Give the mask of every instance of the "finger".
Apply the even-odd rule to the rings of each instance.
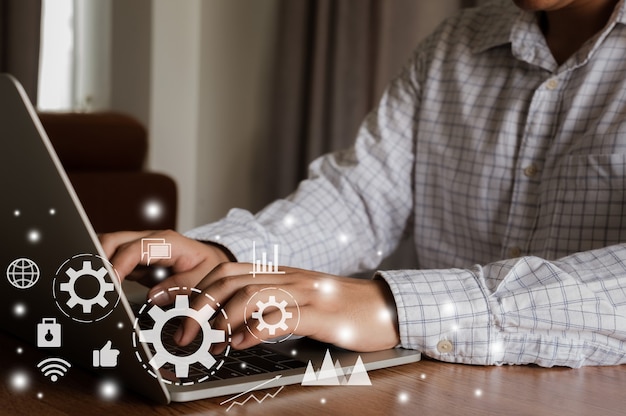
[[[114,253],[110,260],[113,266],[120,276],[121,281],[128,276],[139,264],[148,265],[149,261],[151,265],[159,264],[165,266],[170,266],[174,264],[174,253],[168,258],[151,259],[142,252],[145,238],[155,238],[160,235],[158,232],[147,232],[143,233],[135,234],[138,238],[121,242],[117,245]],[[128,237],[131,237],[130,232]],[[173,247],[172,251],[176,250]]]
[[[233,289],[232,294],[218,298],[214,296],[208,291],[204,291],[202,295],[196,297],[191,303],[191,307],[196,310],[201,310],[207,305],[214,303],[220,305],[222,312],[216,316],[212,326],[226,331],[228,325],[235,325],[239,326],[243,321],[243,317],[241,311],[243,311],[242,300],[249,298],[246,294],[250,291],[257,291],[265,287],[261,285],[247,285],[243,284],[250,278],[247,276],[235,276],[227,278],[229,280],[237,280],[243,286],[242,290]],[[197,337],[198,327],[194,324],[194,320],[188,318],[183,321],[180,329],[182,332],[180,335],[180,345],[187,345]],[[230,314],[232,314],[232,323]],[[237,288],[236,284],[233,288]]]
[[[107,258],[111,259],[119,246],[142,238],[153,233],[153,231],[124,231],[122,232],[118,232],[102,234],[98,236],[101,245]]]
[[[205,277],[198,283],[196,287],[201,290],[205,290],[206,289],[215,283],[227,277],[237,276],[246,277],[244,276],[253,277],[250,273],[252,264],[248,263],[224,262],[219,264],[207,273]]]
[[[247,301],[255,294],[268,287],[272,287],[279,283],[285,283],[284,276],[280,275],[264,275],[254,278],[250,274],[238,275],[230,275],[234,273],[249,270],[245,264],[233,263],[223,263],[218,266],[210,274],[221,276],[218,281],[206,288],[203,292],[204,296],[198,296],[192,301],[191,307],[198,311],[211,302],[209,298],[220,304],[226,316],[218,315],[215,319],[214,325],[221,329],[227,329],[228,323],[233,327],[240,327],[244,321],[243,311]],[[198,326],[194,325],[193,319],[185,319],[181,326],[182,330],[179,340],[181,345],[187,345],[197,337]],[[203,290],[205,280],[197,286],[197,289]]]
[[[188,271],[177,273],[165,279],[151,288],[148,294],[148,298],[152,299],[157,305],[162,306],[170,304],[174,301],[174,293],[169,289],[176,288],[184,288],[184,293],[189,293],[191,292],[190,288],[194,287],[196,282],[200,280],[206,274],[205,270],[211,267],[210,261],[205,260],[192,269]],[[153,296],[161,292],[165,293],[157,299]]]
[[[177,295],[181,295],[190,296],[192,292],[192,288],[185,286],[170,286],[172,287],[158,288],[154,288],[149,291],[148,297],[151,303],[158,306],[164,306],[172,304],[175,300]]]

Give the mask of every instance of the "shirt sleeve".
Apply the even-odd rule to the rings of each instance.
[[[545,367],[559,366],[578,367],[589,365],[610,365],[626,363],[626,245],[617,245],[597,250],[579,253],[551,262],[535,257],[526,257],[501,261],[469,269],[433,270],[410,270],[378,272],[389,284],[397,304],[400,335],[402,347],[420,350],[429,356],[443,361],[482,365],[525,364],[533,363]]]

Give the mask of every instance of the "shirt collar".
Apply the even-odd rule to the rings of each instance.
[[[516,40],[524,40],[528,34],[532,36],[536,42],[536,35],[541,33],[537,20],[534,13],[524,11],[515,6],[511,0],[507,0],[486,7],[485,12],[493,19],[485,19],[496,23],[483,25],[477,34],[475,43],[472,49],[473,53],[479,53],[494,47],[516,42]],[[626,24],[626,0],[620,0],[613,14],[610,19],[608,27],[612,27],[616,24]]]

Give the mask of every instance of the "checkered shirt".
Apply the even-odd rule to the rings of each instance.
[[[551,55],[534,15],[519,10],[509,1],[466,10],[443,23],[417,50],[399,77],[389,85],[377,108],[365,119],[353,148],[321,157],[311,164],[309,176],[290,197],[274,202],[256,215],[234,208],[225,219],[190,231],[188,237],[221,243],[241,261],[248,261],[253,240],[259,252],[271,252],[272,244],[279,244],[281,264],[345,275],[376,268],[406,235],[413,234],[418,264],[411,270],[379,271],[376,276],[386,280],[395,297],[402,347],[416,349],[439,360],[474,364],[535,363],[542,366],[608,365],[626,363],[626,127],[626,8],[621,1],[606,27],[560,66]]]

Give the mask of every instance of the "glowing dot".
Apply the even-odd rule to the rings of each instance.
[[[37,394],[37,398],[39,399],[43,399],[44,396],[42,392],[38,392]]]
[[[454,314],[455,310],[455,305],[452,303],[447,303],[443,305],[442,305],[440,309],[442,314],[450,315]]]
[[[27,236],[28,240],[32,243],[38,243],[41,239],[41,235],[39,231],[37,230],[30,230]]]
[[[294,356],[298,355],[297,354],[297,351],[294,349],[291,350],[291,355]]]
[[[25,315],[27,310],[25,304],[21,303],[18,303],[14,305],[13,311],[15,316],[17,317],[21,317]]]
[[[494,355],[502,354],[504,350],[504,346],[502,342],[498,341],[494,341],[490,346],[491,354]]]
[[[349,242],[349,238],[347,234],[341,233],[338,237],[339,242],[343,244],[347,244]]]
[[[314,288],[319,289],[325,294],[330,294],[334,292],[335,290],[335,286],[332,281],[328,280],[327,280],[320,283],[322,284],[316,283],[314,284]]]
[[[400,403],[407,403],[409,399],[409,395],[405,392],[401,392],[398,396],[398,399]]]
[[[426,374],[422,373],[420,376],[420,377],[422,380],[426,379]]]
[[[391,320],[392,314],[390,310],[386,308],[384,308],[380,310],[378,314],[378,317],[381,322],[388,322]]]
[[[458,325],[456,325],[456,324],[452,326],[451,329],[451,330],[455,332],[458,331],[459,328]]]
[[[376,253],[379,257],[383,255],[383,252],[380,250],[379,249]]]
[[[124,327],[124,323],[122,322],[118,322],[117,327],[119,329],[123,329]]]
[[[344,327],[339,329],[338,334],[339,338],[344,342],[348,342],[352,340],[354,335],[352,328],[348,327]]]
[[[50,208],[49,210],[49,214],[51,215],[55,215],[56,213],[56,212],[55,208]]]
[[[17,354],[21,354],[23,353],[23,349],[20,347],[19,346],[16,350]]]
[[[216,235],[215,238],[215,240],[220,240],[221,236],[220,235]]]
[[[481,397],[483,393],[481,389],[477,389],[474,391],[474,395],[477,397]]]
[[[144,209],[144,214],[148,219],[153,220],[157,220],[161,218],[163,214],[163,208],[162,204],[156,201],[150,201],[145,204]]]
[[[108,400],[112,400],[116,398],[119,394],[120,389],[115,382],[109,381],[103,381],[99,387],[99,391],[101,398]]]
[[[14,210],[13,214],[15,217],[19,217],[21,214],[22,213],[18,210]]]
[[[295,218],[291,215],[286,215],[284,219],[283,218],[283,223],[286,227],[290,227],[294,225],[295,223]]]
[[[166,268],[160,267],[154,269],[154,275],[158,280],[162,280],[164,279],[168,276],[168,272]]]
[[[320,401],[321,404],[326,404],[326,400],[325,398],[321,398]]]
[[[246,363],[241,363],[240,366],[243,370],[244,369],[247,367]]]
[[[14,389],[18,391],[22,391],[28,388],[29,382],[30,381],[27,374],[23,372],[17,372],[12,375],[11,380],[11,385]]]

